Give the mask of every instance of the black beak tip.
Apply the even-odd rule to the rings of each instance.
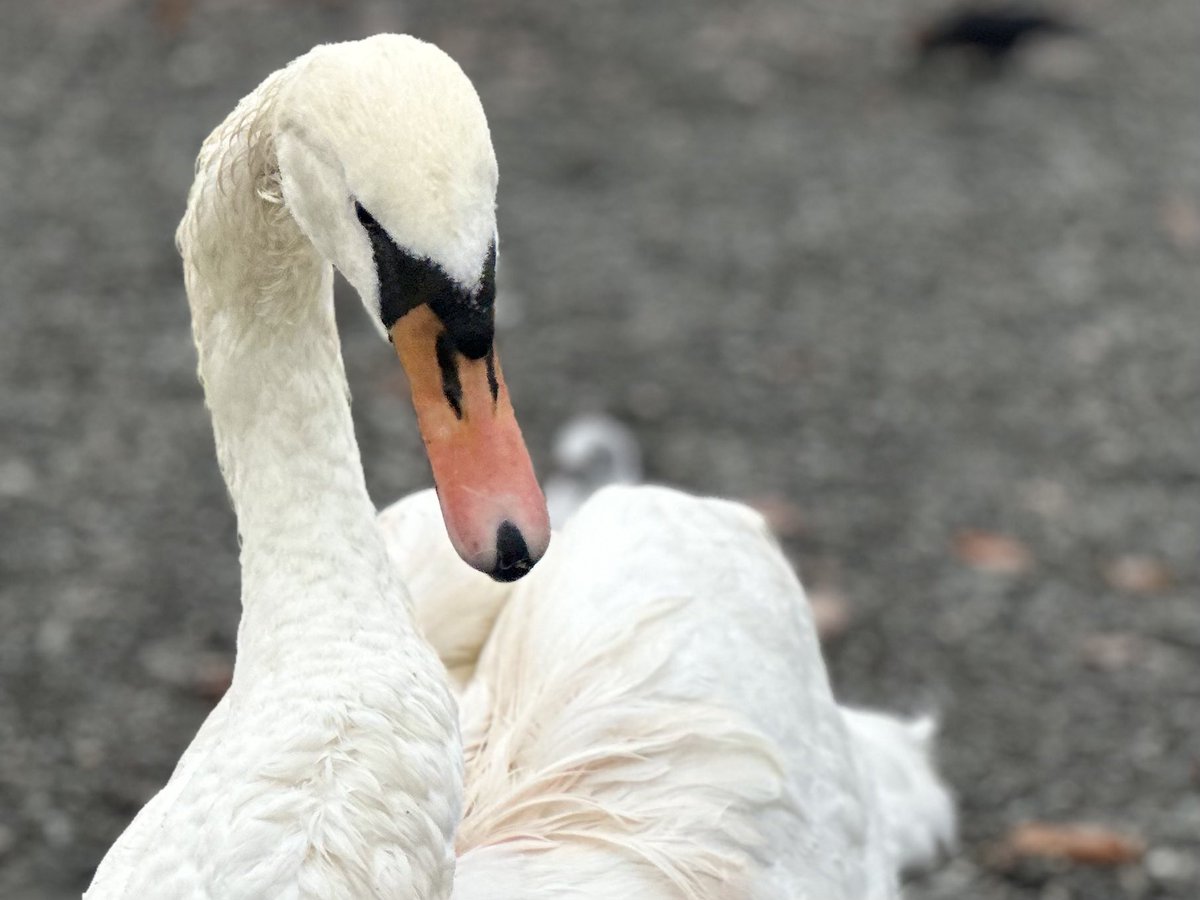
[[[490,575],[494,580],[501,582],[513,582],[527,574],[537,562],[529,552],[527,544],[519,529],[511,522],[506,520],[498,528],[496,546],[496,561]]]

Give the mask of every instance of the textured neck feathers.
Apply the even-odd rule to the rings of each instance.
[[[333,312],[331,266],[317,255],[283,206],[270,129],[279,75],[250,95],[203,146],[187,214],[178,231],[191,303],[200,374],[213,420],[218,457],[238,515],[248,598],[265,559],[299,556],[314,558],[345,553],[344,565],[366,552],[370,566],[386,560],[374,523],[349,410],[348,393]],[[326,524],[332,519],[342,526],[335,534]]]
[[[365,616],[401,628],[405,643],[419,643],[404,586],[392,570],[363,477],[333,309],[331,264],[319,256],[284,206],[272,131],[280,87],[295,72],[291,67],[273,76],[246,98],[204,144],[197,163],[197,176],[177,238],[183,256],[201,379],[212,418],[218,459],[236,510],[241,543],[243,618],[239,632],[238,674],[262,661],[270,667],[294,651],[293,666],[304,666],[304,635],[357,628]]]
[[[404,588],[391,566],[363,481],[332,307],[332,268],[314,249],[283,202],[275,148],[278,89],[301,70],[294,66],[268,78],[204,142],[179,237],[202,379],[212,416],[219,460],[236,508],[242,540],[243,610],[232,686],[185,753],[167,787],[140,813],[101,865],[88,896],[100,898],[160,896],[217,897],[449,897],[454,869],[453,838],[462,806],[462,756],[455,709],[441,665],[414,625]]]
[[[452,843],[461,805],[461,743],[443,669],[415,628],[405,588],[393,571],[364,482],[333,311],[331,265],[319,256],[284,206],[272,132],[276,98],[283,79],[296,76],[292,67],[263,82],[205,142],[197,163],[197,175],[177,238],[184,260],[200,374],[211,413],[219,461],[237,513],[242,546],[243,611],[229,709],[249,716],[235,740],[281,741],[271,769],[291,800],[284,827],[304,834],[318,852],[308,854],[324,896],[363,896],[384,884],[396,896],[447,897],[455,864]],[[262,709],[273,708],[272,735],[245,733],[263,727]]]

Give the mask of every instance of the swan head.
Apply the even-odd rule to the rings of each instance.
[[[275,142],[285,203],[304,234],[356,289],[373,320],[394,345],[406,373],[450,539],[464,561],[500,580],[512,580],[527,572],[546,550],[550,537],[547,509],[513,413],[494,346],[497,166],[484,113],[472,85],[456,63],[436,47],[407,36],[381,35],[363,41],[321,46],[293,64],[295,71],[281,83],[276,102]]]

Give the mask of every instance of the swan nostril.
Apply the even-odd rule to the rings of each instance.
[[[498,527],[496,543],[496,561],[490,575],[494,580],[502,582],[511,582],[519,579],[529,572],[535,564],[525,540],[520,531],[512,522],[506,520]]]

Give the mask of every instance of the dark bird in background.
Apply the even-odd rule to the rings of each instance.
[[[1081,31],[1077,26],[1049,12],[1021,6],[967,6],[951,12],[932,22],[917,33],[915,42],[919,57],[923,63],[947,52],[968,52],[996,66],[1003,64],[1016,49],[1032,41],[1048,37],[1080,35]]]

